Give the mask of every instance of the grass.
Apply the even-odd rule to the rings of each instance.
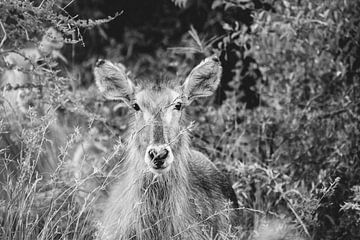
[[[35,121],[35,115],[29,111],[30,117],[26,119],[32,124],[30,128],[25,128],[20,132],[16,132],[18,141],[11,142],[20,148],[20,152],[10,152],[8,146],[1,149],[1,161],[6,164],[1,173],[2,185],[0,208],[0,238],[12,240],[43,239],[94,239],[96,235],[96,230],[101,212],[101,205],[107,197],[106,190],[116,175],[117,159],[121,158],[121,151],[123,147],[120,140],[114,147],[110,147],[114,142],[102,137],[96,130],[91,137],[85,137],[76,127],[73,132],[65,128],[59,130],[66,132],[66,141],[54,144],[58,139],[51,139],[53,127],[58,127],[53,117],[47,116],[41,117],[42,121]],[[238,228],[237,232],[230,231],[221,235],[220,239],[266,239],[269,229],[276,226],[278,236],[285,236],[294,232],[284,220],[277,220],[270,224],[269,221],[265,222],[267,213],[261,210],[261,205],[266,203],[258,199],[259,211],[245,204],[240,208],[243,213],[242,226]],[[218,166],[232,175],[235,189],[241,201],[247,192],[243,189],[250,180],[240,174],[251,172],[256,175],[261,171],[261,176],[266,178],[266,182],[276,178],[276,172],[256,165],[242,165],[230,160],[230,157],[221,162],[216,154],[213,157]],[[55,154],[49,150],[49,144],[58,146],[57,159],[51,157]],[[56,169],[46,169],[45,161],[55,161]],[[3,124],[2,136],[4,141],[4,134],[10,126]],[[255,227],[263,233],[253,232],[254,223],[259,226]],[[281,219],[280,215],[276,213],[270,213],[274,218]],[[228,156],[234,154],[235,150],[231,148]],[[208,149],[213,149],[212,145],[207,143]],[[75,162],[72,157],[77,154]],[[243,135],[239,135],[236,139],[240,139]],[[221,140],[227,137],[222,135]]]

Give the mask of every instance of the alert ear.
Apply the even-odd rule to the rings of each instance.
[[[134,96],[134,92],[135,88],[133,83],[128,77],[125,72],[125,67],[121,64],[115,64],[107,60],[99,59],[96,64],[94,69],[95,81],[98,88],[104,95],[107,98],[113,100],[123,100],[127,105]]]
[[[204,97],[212,95],[218,86],[219,85],[222,72],[222,68],[219,60],[217,56],[212,56],[205,59],[191,71],[187,78],[182,86],[182,92],[185,97],[190,101],[196,98],[200,97]]]

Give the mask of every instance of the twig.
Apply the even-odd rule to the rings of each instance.
[[[303,21],[306,23],[315,23],[325,26],[326,26],[330,25],[326,22],[320,20],[314,19],[307,19]]]
[[[45,1],[46,0],[42,0],[42,1],[38,7],[40,9]]]
[[[301,225],[304,231],[309,238],[310,240],[311,238],[311,236],[306,226],[303,221],[302,221],[300,217],[296,212],[289,200],[285,197],[284,196],[285,202],[286,200],[287,205],[295,216],[297,220]]]
[[[26,36],[26,40],[29,41],[30,41],[30,40],[27,29],[23,26],[20,24],[20,27],[23,28]]]
[[[318,202],[320,203],[326,196],[328,196],[329,193],[337,187],[339,182],[341,179],[340,177],[336,177],[333,183],[331,183],[331,185],[327,188],[325,193],[323,195]]]
[[[71,0],[67,5],[62,8],[65,9],[75,1],[76,0]]]
[[[175,142],[178,137],[179,139],[179,137],[187,132],[191,131],[191,129],[193,129],[195,125],[195,123],[193,120],[188,126],[180,131],[174,138],[170,140],[167,144],[169,146]]]
[[[350,107],[359,106],[360,106],[360,102],[355,102],[357,103],[349,104],[348,104],[342,108],[338,110],[333,111],[328,113],[322,114],[317,116],[316,118],[321,119],[323,119],[335,116],[343,113],[348,112]]]
[[[196,48],[192,47],[170,47],[166,49],[169,49],[167,50],[173,51],[178,53],[182,53],[193,52],[202,53],[201,51]]]
[[[341,114],[348,111],[347,110],[345,107],[344,109],[342,109],[330,112],[330,113],[323,114],[318,116],[317,118],[322,119],[330,118],[331,117]]]
[[[40,85],[29,83],[21,85],[17,84],[14,86],[10,85],[12,84],[7,83],[6,85],[0,88],[0,90],[9,91],[13,90],[15,91],[19,89],[38,89],[40,90],[45,86],[41,85]]]
[[[316,23],[324,26],[328,26],[330,25],[326,22],[316,19],[302,19],[304,23]],[[294,20],[298,19],[296,18],[298,17],[291,16],[287,16],[286,18]]]
[[[4,32],[4,36],[0,43],[0,47],[1,49],[4,43],[7,39],[7,34],[2,22],[3,21],[0,21],[0,25],[3,32]]]

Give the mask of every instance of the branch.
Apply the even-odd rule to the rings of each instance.
[[[7,34],[5,29],[1,20],[0,19],[0,24],[1,28],[4,33],[4,36],[0,43],[0,47],[1,49],[3,45],[7,39]]]
[[[12,86],[12,85],[8,83],[6,84],[2,87],[1,86],[0,90],[8,91],[22,89],[37,89],[41,90],[43,87],[43,85],[39,85],[30,83],[22,84],[24,85],[17,84],[14,86]]]
[[[360,106],[360,102],[356,102],[352,104],[351,103],[346,105],[346,106],[341,109],[333,111],[328,113],[322,114],[316,117],[318,119],[324,119],[336,116],[349,111],[351,106],[352,107]]]
[[[287,205],[290,209],[302,227],[305,233],[309,238],[310,240],[311,238],[311,236],[308,229],[307,228],[305,224],[302,220],[300,216],[298,215],[290,202],[287,198],[284,198],[285,202],[286,200]]]

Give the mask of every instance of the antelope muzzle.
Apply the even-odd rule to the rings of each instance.
[[[167,145],[162,144],[164,145],[149,145],[146,151],[145,161],[148,165],[150,169],[153,173],[160,174],[169,170],[173,161],[173,156],[171,148]]]

